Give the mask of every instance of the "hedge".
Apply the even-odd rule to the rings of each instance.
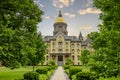
[[[97,80],[95,79],[99,78],[95,73],[91,72],[80,72],[76,74],[76,76],[77,80]]]
[[[39,80],[39,74],[36,72],[27,72],[29,73],[25,73],[24,76],[24,80]]]
[[[35,71],[38,72],[40,74],[47,74],[48,69],[46,68],[39,68]]]
[[[82,69],[78,67],[76,68],[73,67],[69,69],[69,75],[71,79],[71,76],[77,74],[78,72],[82,72]]]

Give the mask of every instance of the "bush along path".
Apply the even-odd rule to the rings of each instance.
[[[35,70],[37,71],[33,72],[34,71],[30,72],[24,74],[24,79],[21,80],[48,80],[54,72],[54,70],[58,67],[56,66],[43,66],[45,67],[41,67]]]
[[[59,66],[57,70],[55,72],[51,77],[49,80],[70,80],[67,75],[64,71],[62,67],[63,66]]]

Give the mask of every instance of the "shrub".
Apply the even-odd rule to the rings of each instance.
[[[29,73],[25,73],[24,76],[24,80],[39,80],[39,74],[36,72],[27,72]]]
[[[80,72],[76,74],[76,76],[77,80],[97,80],[95,79],[99,78],[95,73],[89,72]]]
[[[69,69],[71,67],[68,65],[63,65],[64,70],[65,69]]]
[[[49,69],[45,68],[39,68],[35,71],[38,72],[40,74],[47,74],[47,70]]]
[[[55,60],[50,60],[49,64],[52,65],[56,65]]]
[[[76,68],[73,67],[69,69],[70,78],[72,77],[70,76],[77,74],[77,73],[82,71],[82,69],[78,67]]]

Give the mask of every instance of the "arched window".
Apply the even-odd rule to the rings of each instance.
[[[55,42],[52,42],[52,47],[55,48]]]
[[[52,59],[54,60],[56,56],[54,55],[52,55]]]
[[[68,49],[68,42],[66,42],[66,49]]]
[[[58,53],[62,53],[62,49],[58,49]]]
[[[79,55],[77,56],[78,60],[80,60],[80,56]]]
[[[74,54],[74,49],[72,49],[72,54]]]
[[[52,53],[56,52],[55,51],[55,49],[52,49]]]
[[[78,54],[81,52],[79,51],[81,50],[77,49]]]
[[[62,48],[62,44],[64,44],[60,41],[59,43],[58,41],[58,47],[61,49]]]
[[[74,43],[70,44],[72,45],[72,48],[74,48]]]
[[[68,49],[66,49],[66,53],[68,53]]]

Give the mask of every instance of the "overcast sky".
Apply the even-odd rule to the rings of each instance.
[[[64,18],[67,23],[68,27],[67,25],[68,35],[71,36],[78,36],[80,32],[81,32],[83,36],[85,36],[91,32],[94,31],[98,31],[98,27],[97,26],[101,21],[99,19],[99,15],[101,12],[101,11],[95,8],[92,3],[94,2],[91,0],[34,0],[35,2],[40,8],[44,13],[45,14],[41,17],[43,18],[42,22],[41,22],[37,25],[38,27],[38,31],[39,31],[45,36],[49,35],[53,35],[53,25],[55,20],[58,16],[58,10],[60,9],[62,10],[62,14]]]

